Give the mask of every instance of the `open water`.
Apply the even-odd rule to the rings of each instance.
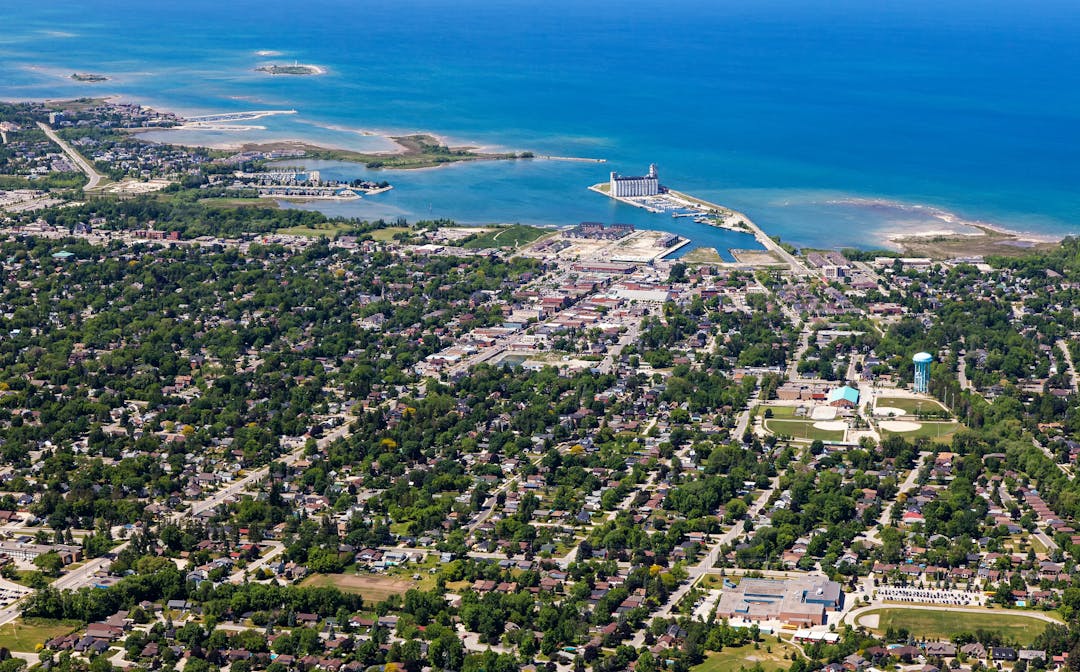
[[[424,171],[379,173],[397,189],[358,203],[318,207],[358,217],[448,217],[464,222],[577,223],[584,220],[616,221],[669,230],[719,248],[751,246],[750,238],[620,205],[584,189],[613,170],[637,175],[656,162],[667,185],[743,210],[770,233],[802,246],[877,246],[888,232],[955,228],[955,220],[981,220],[1022,231],[1062,235],[1080,230],[1080,4],[1072,0],[827,0],[621,0],[615,4],[558,0],[230,1],[50,0],[0,5],[0,99],[112,95],[188,114],[291,108],[299,113],[254,121],[267,129],[239,138],[204,132],[186,140],[299,138],[363,150],[386,145],[363,131],[432,131],[460,143],[557,155],[607,158],[607,164],[548,161],[481,163]],[[316,77],[269,76],[253,70],[262,63],[295,61],[325,66],[329,74]],[[72,71],[100,72],[114,79],[97,85],[72,81]],[[356,166],[326,166],[324,172],[350,177],[366,174]]]

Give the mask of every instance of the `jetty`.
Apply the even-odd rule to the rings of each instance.
[[[557,161],[584,162],[587,163],[606,163],[608,159],[602,158],[578,157],[572,157],[548,155],[542,155],[534,157],[538,159]]]

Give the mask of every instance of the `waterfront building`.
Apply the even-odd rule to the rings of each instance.
[[[649,173],[645,176],[622,176],[615,172],[610,173],[610,195],[614,197],[631,197],[654,196],[660,194],[660,189],[656,165],[652,164],[649,168]]]
[[[913,357],[913,361],[915,369],[914,374],[913,392],[927,394],[928,388],[930,377],[930,367],[933,360],[933,356],[925,352],[920,352]]]

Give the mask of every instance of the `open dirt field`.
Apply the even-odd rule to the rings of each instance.
[[[415,581],[372,575],[336,574],[334,575],[314,575],[305,580],[301,585],[306,587],[315,586],[322,587],[333,586],[344,592],[360,594],[367,604],[381,601],[392,595],[400,595],[417,586]]]
[[[906,411],[900,408],[885,406],[877,406],[872,413],[877,416],[901,416],[906,414]]]
[[[889,420],[891,421],[881,421],[879,424],[882,429],[893,432],[909,432],[918,430],[923,426],[919,423],[915,422]]]
[[[844,431],[847,427],[847,423],[842,421],[837,421],[818,421],[813,424],[814,428],[829,431]]]

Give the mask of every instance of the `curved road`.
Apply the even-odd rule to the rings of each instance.
[[[67,143],[58,136],[52,128],[42,122],[38,122],[38,125],[51,141],[58,145],[69,158],[87,175],[89,182],[85,185],[84,190],[92,190],[97,188],[106,178],[95,170],[90,164]]]

